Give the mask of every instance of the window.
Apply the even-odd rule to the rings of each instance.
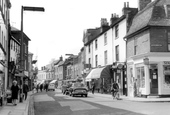
[[[98,65],[98,55],[95,55],[95,64],[97,68]]]
[[[108,44],[107,43],[107,33],[105,33],[104,36],[104,45]]]
[[[170,18],[170,5],[167,5],[167,17]]]
[[[116,25],[115,28],[115,37],[116,39],[119,35],[119,25]]]
[[[138,67],[136,68],[137,70],[137,86],[141,88],[144,88],[145,86],[145,73],[143,65],[142,67]]]
[[[116,49],[116,53],[115,51],[116,55],[116,61],[119,61],[119,45],[117,45],[115,49]]]
[[[170,51],[170,30],[168,33],[168,51]]]
[[[14,42],[14,52],[15,50],[16,45],[15,47],[16,43]]]
[[[12,45],[12,40],[10,40],[10,46],[12,50],[13,43]]]
[[[164,84],[169,85],[170,85],[170,65],[164,65]]]
[[[88,47],[89,49],[89,50],[88,50],[90,54],[90,51],[90,43]]]
[[[134,42],[134,55],[138,54],[137,53],[137,47],[138,49],[137,43],[137,39],[135,39]]]
[[[107,64],[107,51],[104,51],[104,62],[106,66]]]
[[[89,60],[89,64],[91,64],[91,58],[89,58],[88,62]]]
[[[95,41],[95,49],[97,50],[98,45],[97,42],[97,38]]]
[[[3,43],[3,38],[4,36],[2,31],[2,38],[1,36],[2,42],[1,44],[3,45],[4,41]]]

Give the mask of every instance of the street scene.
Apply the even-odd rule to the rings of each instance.
[[[100,94],[94,93],[96,94],[89,93],[89,94],[88,98],[79,96],[73,97],[66,95],[64,95],[60,92],[62,91],[58,89],[54,92],[52,91],[46,92],[35,93],[34,98],[35,115],[168,115],[169,113],[169,109],[170,103],[166,102],[141,102],[137,101],[119,100],[113,100],[110,95],[102,96],[102,94]]]
[[[0,115],[170,115],[169,109],[170,107],[170,0],[117,0],[119,1],[111,0],[49,0],[19,0],[15,1],[5,0],[0,0],[0,92]]]

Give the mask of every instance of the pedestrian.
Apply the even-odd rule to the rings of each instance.
[[[23,87],[23,91],[25,99],[26,101],[27,97],[27,93],[29,90],[29,88],[25,80]]]
[[[12,98],[13,103],[16,107],[16,104],[17,106],[16,101],[18,98],[19,87],[16,80],[14,80],[13,83],[12,87],[11,85]]]
[[[38,83],[36,87],[37,92],[37,94],[39,89],[39,85]]]
[[[40,84],[40,90],[42,93],[43,85],[43,84]]]
[[[44,88],[45,86],[46,93],[48,90],[48,83],[46,82]]]
[[[135,79],[134,82],[134,97],[137,97],[137,79]]]
[[[95,90],[95,83],[96,82],[92,81],[92,94],[94,94]]]

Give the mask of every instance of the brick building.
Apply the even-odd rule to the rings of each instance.
[[[156,0],[152,2],[150,1],[152,0],[139,0],[139,10],[138,14],[134,17],[132,24],[125,38],[127,41],[127,65],[128,87],[128,95],[133,97],[134,96],[148,96],[152,95],[161,96],[165,96],[170,95],[170,1],[166,0]],[[137,85],[136,89],[135,93],[134,84],[135,80]]]

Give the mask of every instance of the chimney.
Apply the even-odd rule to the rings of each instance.
[[[119,19],[119,17],[120,16],[116,15],[116,13],[112,14],[111,13],[110,24],[111,26],[115,21]]]
[[[61,56],[59,60],[62,61],[63,61],[63,57]]]
[[[152,3],[152,0],[138,0],[138,10],[140,11],[146,7],[151,1]]]
[[[107,30],[109,27],[108,23],[106,18],[101,18],[101,33]]]

